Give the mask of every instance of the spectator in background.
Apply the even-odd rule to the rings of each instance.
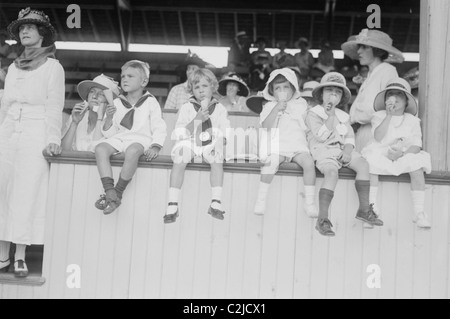
[[[309,51],[309,47],[310,45],[309,40],[303,37],[302,37],[297,41],[297,45],[300,49],[300,52],[294,55],[295,64],[298,66],[304,76],[309,77],[310,73],[311,70],[314,64],[314,59],[312,55]]]
[[[253,90],[258,91],[262,91],[265,87],[267,81],[272,70],[272,61],[273,59],[269,51],[265,50],[267,43],[266,38],[260,37],[256,40],[255,44],[259,49],[251,54],[250,79],[250,85]]]
[[[321,50],[318,56],[318,60],[316,64],[314,64],[311,76],[314,80],[320,80],[325,74],[335,70],[334,61],[334,56],[329,42],[325,40],[322,44]]]
[[[0,31],[0,59],[3,58],[7,58],[8,55],[10,50],[10,46],[5,42],[9,37],[8,33],[5,31]]]
[[[274,69],[278,69],[286,67],[290,67],[295,65],[294,57],[290,54],[285,52],[285,51],[287,47],[287,41],[283,39],[284,40],[280,40],[277,42],[277,46],[280,50],[280,52],[276,54],[273,58],[273,65]]]
[[[230,47],[228,59],[228,67],[231,72],[237,73],[241,76],[246,77],[248,74],[248,69],[250,65],[251,56],[249,51],[251,43],[249,37],[245,31],[239,31],[236,35],[234,40]]]
[[[246,98],[249,94],[249,89],[244,81],[236,73],[230,73],[232,74],[225,75],[222,80],[219,81],[218,93],[223,97],[218,101],[226,108],[228,112],[250,112],[246,105]]]
[[[167,109],[176,109],[176,110],[180,109],[183,104],[187,103],[191,95],[187,92],[187,85],[188,81],[177,85],[172,88],[168,95],[164,108]],[[190,51],[187,57],[184,62],[184,66],[186,67],[186,74],[188,80],[189,76],[197,70],[206,66],[206,62],[201,59],[195,54],[190,54]]]

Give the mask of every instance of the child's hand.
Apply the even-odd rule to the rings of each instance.
[[[325,113],[329,116],[334,116],[335,114],[335,106],[330,102],[328,103],[324,106]]]
[[[392,115],[395,111],[395,105],[396,101],[395,97],[390,97],[386,102],[386,112],[388,115]]]
[[[276,106],[276,108],[277,108],[279,112],[284,112],[286,110],[287,106],[287,102],[285,101],[279,101]]]
[[[340,155],[338,158],[338,159],[344,166],[350,163],[351,159],[351,153],[348,153],[350,152],[344,150]]]
[[[82,120],[87,112],[88,108],[83,101],[82,103],[78,103],[73,107],[72,116],[72,120],[75,124],[79,124]]]
[[[151,161],[157,157],[159,156],[160,148],[155,146],[153,146],[144,152],[145,158],[146,156],[146,161],[150,162]]]
[[[204,122],[209,119],[209,111],[210,110],[201,108],[197,113],[195,120],[200,120],[198,121]]]
[[[397,150],[390,148],[389,148],[387,156],[391,161],[396,161],[404,155],[402,151],[401,150]]]
[[[106,110],[105,115],[106,113],[106,118],[111,119],[112,119],[117,110],[117,108],[113,105],[111,105],[107,107]]]

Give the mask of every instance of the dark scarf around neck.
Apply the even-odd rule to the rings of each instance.
[[[29,71],[35,70],[45,63],[49,57],[55,59],[56,48],[54,44],[48,47],[34,48],[29,48],[25,47],[25,49],[18,58],[14,61],[15,65],[18,69]]]

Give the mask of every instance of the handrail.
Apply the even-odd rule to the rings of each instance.
[[[96,165],[95,155],[91,152],[63,151],[62,155],[52,157],[44,155],[47,161],[52,164],[88,165]],[[224,171],[234,173],[260,174],[261,162],[256,162],[248,163],[241,161],[230,161],[224,163]],[[166,155],[162,155],[151,162],[147,162],[143,155],[139,161],[139,167],[163,169],[171,169],[173,164],[171,157]],[[430,174],[426,174],[425,179],[427,184],[436,185],[450,185],[450,172],[434,171]],[[282,163],[277,175],[288,176],[303,176],[303,171],[296,163]],[[410,178],[408,174],[404,174],[399,176],[380,176],[380,181],[391,182],[410,183]],[[186,169],[190,170],[209,171],[211,167],[205,162],[201,163],[189,163]],[[354,171],[343,167],[339,172],[339,179],[354,180],[356,175]],[[123,166],[124,154],[111,156],[111,164],[114,166]],[[319,178],[324,176],[318,171],[316,171]]]

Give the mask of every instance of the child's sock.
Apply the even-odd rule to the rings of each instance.
[[[9,259],[10,247],[10,242],[2,241],[0,241],[0,264],[1,262],[5,262]]]
[[[319,219],[328,219],[328,215],[329,207],[334,196],[334,191],[329,190],[324,188],[321,188],[319,192]]]
[[[373,204],[373,208],[376,213],[379,214],[379,212],[377,202],[378,186],[370,186],[369,201],[370,204]]]
[[[255,214],[260,214],[260,215],[264,214],[266,206],[266,200],[270,185],[269,183],[260,182],[259,186],[258,195],[254,210]]]
[[[15,261],[21,260],[25,261],[25,255],[27,246],[26,245],[16,244]]]
[[[360,204],[359,210],[363,212],[368,212],[369,210],[369,206],[370,186],[370,181],[366,181],[356,180],[355,185],[356,191],[357,191]]]
[[[305,185],[304,187],[305,191],[305,204],[309,206],[312,205],[314,205],[315,195],[315,186],[309,186]]]
[[[174,203],[178,204],[180,195],[181,189],[171,187],[170,189],[169,187],[168,199],[168,203]],[[178,208],[178,205],[168,205],[167,210],[167,214],[175,214]]]
[[[222,192],[222,187],[212,187],[212,201],[215,200],[221,202]],[[221,203],[215,201],[211,203],[211,207],[218,210],[223,211]]]
[[[105,192],[109,190],[114,189],[114,179],[109,177],[100,178],[103,185]]]
[[[416,218],[421,212],[422,214],[424,211],[425,195],[425,191],[411,191],[412,200],[413,204],[413,210]]]
[[[115,188],[118,196],[121,200],[123,196],[123,193],[131,180],[125,180],[120,176],[116,186]]]

